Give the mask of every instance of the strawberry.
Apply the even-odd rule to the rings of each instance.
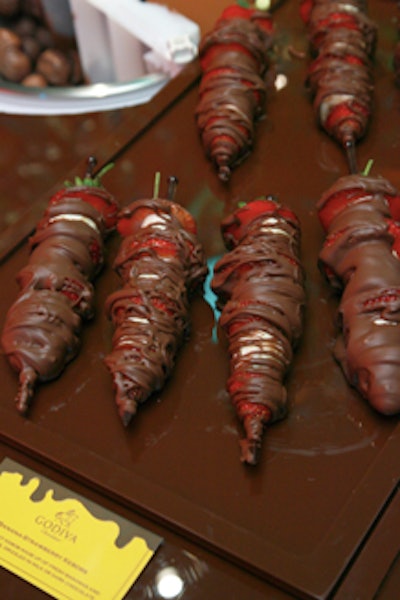
[[[265,31],[269,33],[273,32],[273,26],[272,19],[267,11],[264,15],[262,10],[237,4],[236,5],[232,5],[223,10],[220,17],[217,21],[217,24],[223,21],[227,21],[237,19],[251,20],[257,23],[257,25]]]
[[[387,195],[385,196],[390,208],[390,212],[392,217],[395,222],[400,222],[400,195],[396,195],[390,196],[391,195]]]
[[[197,234],[197,226],[195,220],[191,214],[180,205],[176,203],[171,203],[170,207],[172,215],[178,220],[181,225],[186,231],[195,235]]]
[[[204,52],[200,54],[200,65],[203,71],[206,71],[212,68],[212,66],[216,58],[222,53],[226,53],[230,52],[235,53],[242,54],[246,56],[253,61],[255,68],[258,68],[258,62],[254,54],[249,50],[239,43],[232,43],[216,43],[211,46]]]
[[[277,216],[298,223],[296,215],[289,209],[281,206],[274,200],[262,197],[254,200],[236,209],[232,216],[223,222],[222,231],[224,239],[238,242],[244,235],[249,224],[256,219],[262,216]]]
[[[92,241],[89,246],[89,250],[92,262],[96,267],[98,267],[103,264],[103,254],[102,249],[100,245],[96,240],[92,240]]]
[[[66,198],[76,198],[77,200],[81,200],[91,205],[99,212],[103,219],[106,230],[109,231],[115,228],[119,207],[115,199],[102,188],[96,188],[92,186],[88,187],[84,186],[80,186],[76,187],[68,187],[65,189],[58,191],[51,199],[49,205],[56,205]]]
[[[264,422],[268,422],[271,418],[271,410],[264,405],[257,403],[253,403],[243,400],[237,403],[236,408],[239,418],[243,420],[250,417],[259,419]],[[233,386],[229,390],[230,392],[234,391]]]
[[[106,165],[95,177],[93,171],[97,163],[95,157],[89,157],[87,172],[83,178],[75,177],[73,183],[66,181],[63,188],[54,194],[50,200],[49,205],[56,205],[62,201],[67,197],[82,200],[95,208],[102,217],[106,230],[110,232],[116,225],[119,208],[117,201],[114,198],[101,184],[101,178],[115,165],[111,164]]]
[[[329,197],[318,211],[318,215],[321,223],[325,231],[328,230],[332,222],[336,217],[340,213],[347,208],[350,204],[354,204],[360,201],[363,202],[366,200],[366,194],[364,190],[355,188],[338,192]]]
[[[307,24],[309,22],[311,13],[313,8],[313,0],[301,0],[300,4],[299,11],[300,16],[303,21],[303,22]]]
[[[344,56],[344,60],[347,64],[357,66],[361,66],[364,64],[361,58],[350,54],[348,54]]]
[[[175,203],[166,200],[162,200],[156,211],[149,207],[137,206],[133,202],[130,207],[124,209],[119,213],[119,217],[117,225],[117,230],[121,236],[126,237],[133,235],[145,227],[165,221],[170,215],[177,219],[182,227],[187,231],[196,235],[197,229],[195,221],[187,210]]]
[[[390,220],[388,226],[389,233],[393,236],[393,238],[392,251],[397,258],[400,258],[400,223],[393,220]]]
[[[266,33],[270,35],[274,34],[274,24],[272,19],[270,15],[266,13],[264,15],[259,11],[253,15],[251,20],[258,25],[258,27]]]
[[[347,137],[349,134],[351,130],[353,139],[357,139],[363,130],[362,125],[363,121],[361,117],[368,118],[368,112],[364,106],[360,104],[353,98],[351,102],[344,102],[337,105],[331,109],[323,125],[329,133],[333,132],[338,128],[341,130],[346,131]]]
[[[329,29],[333,27],[355,28],[356,30],[359,26],[359,23],[356,17],[351,14],[346,12],[341,12],[339,11],[330,13],[325,19],[322,19],[316,23],[316,28],[321,30],[325,29]]]
[[[224,9],[220,16],[220,20],[244,19],[250,19],[251,15],[256,11],[248,7],[241,6],[238,4],[234,4],[236,5],[231,5]]]
[[[376,296],[372,296],[365,300],[362,305],[364,310],[367,312],[373,312],[393,303],[400,304],[400,289],[389,289],[384,292],[379,294]]]
[[[122,209],[120,213],[117,224],[117,231],[122,237],[126,237],[134,235],[138,231],[143,228],[143,224],[148,217],[149,219],[154,215],[154,211],[149,208],[139,208],[139,209],[131,211],[132,210]]]

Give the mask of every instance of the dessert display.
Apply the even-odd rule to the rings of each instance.
[[[0,2],[0,77],[6,81],[30,87],[63,86],[73,86],[83,83],[83,74],[79,56],[74,39],[62,39],[54,33],[48,25],[40,2],[29,0],[12,1],[4,0]]]
[[[10,364],[19,374],[19,388],[15,399],[17,410],[23,414],[27,412],[32,400],[36,385],[58,377],[67,365],[78,353],[83,322],[93,316],[93,302],[94,290],[92,281],[102,268],[104,260],[104,240],[115,226],[118,209],[117,203],[113,197],[101,184],[100,179],[109,166],[94,176],[95,158],[90,158],[84,179],[77,177],[74,184],[68,185],[53,195],[42,218],[30,240],[30,254],[28,264],[19,271],[16,278],[21,291],[7,313],[1,339],[3,350]]]
[[[54,177],[67,152],[98,143],[98,129],[104,132],[98,166],[115,159],[117,167],[102,180],[120,201],[116,226],[106,245],[108,259],[95,284],[95,317],[75,335],[82,340],[79,354],[54,381],[39,383],[29,419],[21,418],[13,403],[18,377],[3,355],[2,440],[18,459],[38,465],[38,473],[54,472],[60,482],[71,479],[83,493],[167,534],[159,556],[130,592],[134,597],[158,592],[159,572],[170,574],[171,558],[188,594],[206,596],[215,586],[215,572],[207,570],[208,552],[223,559],[211,569],[241,565],[228,579],[243,598],[253,594],[327,598],[354,590],[367,563],[373,576],[368,578],[370,596],[397,585],[388,570],[398,551],[395,523],[400,411],[396,407],[399,285],[397,281],[400,172],[396,150],[400,142],[400,99],[391,63],[396,35],[393,2],[368,4],[379,31],[373,71],[376,99],[366,135],[356,143],[357,171],[346,162],[347,151],[318,125],[304,83],[308,61],[306,29],[298,14],[299,3],[285,2],[273,13],[280,91],[267,98],[267,118],[258,124],[253,153],[232,173],[228,184],[220,180],[201,147],[194,118],[200,72],[197,61],[147,106],[84,116],[28,119],[3,116],[4,149],[16,171],[5,190],[17,201],[21,194],[15,183],[22,179],[30,201],[26,226],[14,239],[20,241],[43,202],[25,177],[28,168],[41,167]],[[164,203],[173,210],[189,211],[197,225],[196,243],[201,242],[210,269],[203,289],[169,282],[183,268],[167,256],[175,246],[164,234]],[[14,278],[28,261],[29,245],[4,238],[2,320],[18,293]],[[161,193],[149,190],[156,160],[165,175],[176,173],[182,186],[172,200],[163,177]],[[122,519],[112,531],[117,547],[126,544],[129,533]],[[50,143],[65,135],[58,164]],[[376,561],[384,535],[386,564]],[[201,6],[211,24],[217,8]],[[45,492],[41,487],[32,498],[33,509]],[[54,513],[40,511],[50,521],[63,524]],[[33,138],[43,122],[43,144]],[[3,572],[13,591],[19,581]],[[176,223],[175,215],[168,213],[167,224]],[[48,123],[58,126],[53,138]],[[178,230],[189,240],[185,225]],[[373,158],[373,170],[363,168]],[[184,242],[183,257],[191,251]],[[28,582],[21,582],[22,598]],[[126,258],[117,258],[123,246]]]
[[[299,259],[300,245],[300,224],[295,214],[288,208],[280,205],[273,200],[260,198],[240,207],[232,214],[223,220],[221,230],[228,252],[216,263],[211,287],[218,297],[221,311],[220,324],[228,339],[230,362],[230,376],[226,385],[233,405],[245,431],[245,439],[241,440],[241,461],[253,465],[258,463],[264,429],[266,425],[284,417],[288,409],[288,399],[284,381],[293,358],[293,350],[299,342],[302,332],[305,300],[304,273]]]
[[[400,337],[400,262],[399,258],[400,222],[400,194],[386,179],[361,175],[344,176],[322,195],[317,206],[320,219],[326,233],[326,239],[320,254],[320,263],[331,285],[342,293],[338,310],[338,334],[334,350],[335,357],[340,364],[350,385],[356,388],[379,413],[390,415],[400,412]]]
[[[123,239],[114,264],[122,282],[122,287],[111,294],[106,301],[106,311],[113,324],[112,350],[104,360],[112,376],[115,392],[115,400],[122,423],[127,426],[137,411],[138,406],[144,403],[152,393],[161,389],[172,371],[178,351],[188,334],[190,325],[189,302],[192,294],[201,290],[207,273],[204,253],[196,237],[196,224],[189,212],[171,199],[177,181],[172,177],[167,199],[158,197],[158,182],[152,199],[136,200],[119,213],[117,228]]]
[[[377,28],[374,22],[368,18],[364,0],[354,0],[344,3],[319,0],[306,0],[301,3],[301,15],[307,26],[312,59],[308,69],[306,82],[311,94],[318,121],[321,127],[347,151],[352,164],[351,171],[357,172],[354,150],[354,144],[366,134],[372,108],[373,94],[372,61],[376,43]]]
[[[212,30],[204,35],[199,48],[199,53],[202,75],[199,91],[199,100],[195,112],[196,120],[203,146],[207,155],[216,168],[219,178],[225,182],[229,180],[232,169],[248,156],[253,146],[255,122],[264,114],[267,90],[267,77],[271,62],[270,55],[274,37],[272,19],[269,12],[233,5],[225,9]]]

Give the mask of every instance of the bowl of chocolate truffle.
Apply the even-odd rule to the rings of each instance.
[[[101,0],[0,0],[0,112],[16,114],[64,114],[113,109],[147,102],[189,62],[197,56],[200,33],[198,25],[184,16],[160,4],[138,0],[116,0],[112,3]],[[157,37],[154,32],[154,22],[157,22]]]

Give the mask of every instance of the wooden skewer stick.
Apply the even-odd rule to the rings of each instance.
[[[354,139],[355,138],[351,137],[346,140],[344,145],[346,152],[347,158],[350,174],[356,174],[359,172],[358,170],[355,144]]]
[[[87,160],[87,169],[84,177],[89,179],[93,177],[94,172],[95,168],[97,165],[97,160],[95,156],[91,155],[90,155]]]
[[[168,184],[167,199],[173,201],[178,183],[179,183],[178,178],[175,176],[170,176],[168,179]]]

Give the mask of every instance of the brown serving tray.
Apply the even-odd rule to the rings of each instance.
[[[28,419],[20,418],[13,406],[17,378],[4,359],[0,363],[0,374],[3,388],[0,406],[0,437],[4,442],[48,464],[126,506],[216,552],[300,597],[327,598],[335,594],[358,559],[376,572],[369,589],[375,591],[398,554],[398,520],[392,516],[399,476],[400,434],[399,419],[379,416],[347,385],[332,356],[336,300],[318,270],[317,257],[323,238],[314,207],[319,195],[341,175],[347,173],[346,159],[339,148],[318,128],[303,84],[307,60],[298,55],[308,48],[295,3],[286,3],[276,13],[280,45],[279,68],[288,76],[288,86],[269,97],[267,117],[258,124],[253,154],[236,170],[228,187],[219,182],[199,143],[193,115],[197,99],[198,65],[193,65],[155,99],[151,116],[114,150],[110,143],[101,149],[103,162],[114,155],[117,164],[104,183],[125,204],[135,198],[151,196],[154,171],[161,170],[164,180],[173,173],[180,181],[176,198],[192,212],[198,220],[199,234],[211,261],[223,252],[218,221],[238,202],[262,194],[275,194],[298,213],[303,231],[302,257],[307,276],[308,304],[304,337],[287,381],[291,410],[287,419],[270,427],[265,436],[261,465],[248,469],[239,462],[238,439],[241,433],[224,389],[228,366],[224,340],[215,324],[212,308],[205,298],[197,298],[192,305],[192,336],[179,355],[175,372],[163,391],[147,402],[128,429],[122,429],[114,407],[112,385],[102,359],[109,349],[112,330],[102,310],[107,296],[119,283],[110,265],[119,241],[115,235],[109,242],[109,262],[97,283],[97,316],[84,330],[82,351],[59,379],[39,388]],[[396,37],[395,25],[396,7],[391,2],[371,2],[371,16],[377,20],[381,34],[376,61],[376,104],[369,134],[357,150],[360,166],[374,158],[373,173],[384,175],[400,188],[400,92],[394,85],[390,59]],[[13,277],[27,260],[28,247],[25,242],[7,255],[0,267],[0,325],[18,290]],[[129,111],[124,112],[125,132],[132,118]],[[385,555],[373,540],[385,539]]]

